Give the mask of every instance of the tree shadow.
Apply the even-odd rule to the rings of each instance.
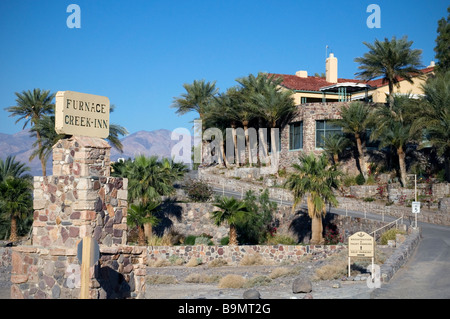
[[[289,226],[289,232],[290,230],[297,239],[298,243],[309,244],[311,237],[311,229],[312,223],[311,219],[308,214],[307,209],[299,209],[295,214],[295,216]],[[331,213],[327,212],[327,214],[322,218],[323,232],[323,237],[325,234],[325,229],[328,227],[336,227],[334,221],[336,214]]]
[[[161,221],[157,225],[153,227],[153,232],[158,236],[163,236],[166,231],[170,229],[173,225],[172,219],[175,218],[178,222],[182,222],[182,214],[183,210],[181,206],[177,203],[176,198],[166,198],[161,205],[160,209],[155,213],[155,217],[156,217]]]
[[[115,270],[109,266],[99,266],[98,273],[97,281],[99,282],[100,286],[106,293],[106,299],[126,299],[131,297],[131,291],[134,291],[134,287],[129,284],[134,285],[134,276],[131,272],[129,282],[125,279],[124,275]]]

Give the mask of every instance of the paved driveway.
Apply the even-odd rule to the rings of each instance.
[[[408,261],[393,277],[388,284],[382,284],[381,288],[374,290],[370,297],[374,299],[450,299],[450,227],[419,223],[419,227],[421,227],[423,237],[415,251]]]

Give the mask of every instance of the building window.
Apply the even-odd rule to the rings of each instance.
[[[289,150],[298,150],[303,148],[303,122],[294,122],[296,123],[291,123],[289,126]]]
[[[324,144],[324,139],[332,135],[337,134],[343,134],[342,129],[340,126],[333,124],[329,121],[325,120],[317,120],[316,123],[316,148],[323,148]]]

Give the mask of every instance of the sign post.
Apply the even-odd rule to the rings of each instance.
[[[373,237],[368,234],[364,232],[358,232],[353,235],[349,237],[348,248],[348,277],[350,277],[351,271],[350,267],[351,261],[351,257],[372,258],[372,269],[374,269],[374,258],[375,242]],[[375,273],[372,270],[372,279]]]
[[[420,212],[420,203],[421,202],[416,201],[412,202],[412,212],[415,216],[415,227],[417,230],[418,225],[417,218],[417,216]]]
[[[77,247],[77,257],[81,264],[81,284],[80,299],[89,299],[90,273],[90,269],[99,259],[99,246],[97,242],[90,237],[84,237],[79,243]]]

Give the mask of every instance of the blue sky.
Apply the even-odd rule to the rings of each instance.
[[[434,49],[438,19],[447,16],[448,1],[440,0],[418,1],[380,0],[314,1],[294,0],[279,1],[211,0],[207,1],[75,0],[38,1],[34,0],[0,0],[0,133],[15,133],[22,130],[22,124],[17,124],[3,108],[16,104],[14,92],[42,88],[53,92],[68,90],[107,96],[117,109],[111,116],[111,122],[121,124],[132,133],[142,130],[173,129],[180,127],[191,129],[195,113],[179,116],[171,106],[173,98],[185,92],[182,85],[201,79],[215,81],[221,92],[236,84],[235,79],[253,73],[264,72],[292,74],[299,70],[307,70],[309,75],[325,72],[326,44],[338,59],[338,77],[353,78],[358,66],[353,60],[368,51],[364,43],[387,37],[408,35],[408,39],[414,41],[413,48],[423,49],[422,62],[425,66],[435,59]],[[81,29],[69,29],[65,23],[70,14],[65,11],[71,3],[78,4],[81,10]],[[366,12],[367,6],[373,3],[379,5],[381,10],[381,28],[369,29],[365,23],[370,14]]]

